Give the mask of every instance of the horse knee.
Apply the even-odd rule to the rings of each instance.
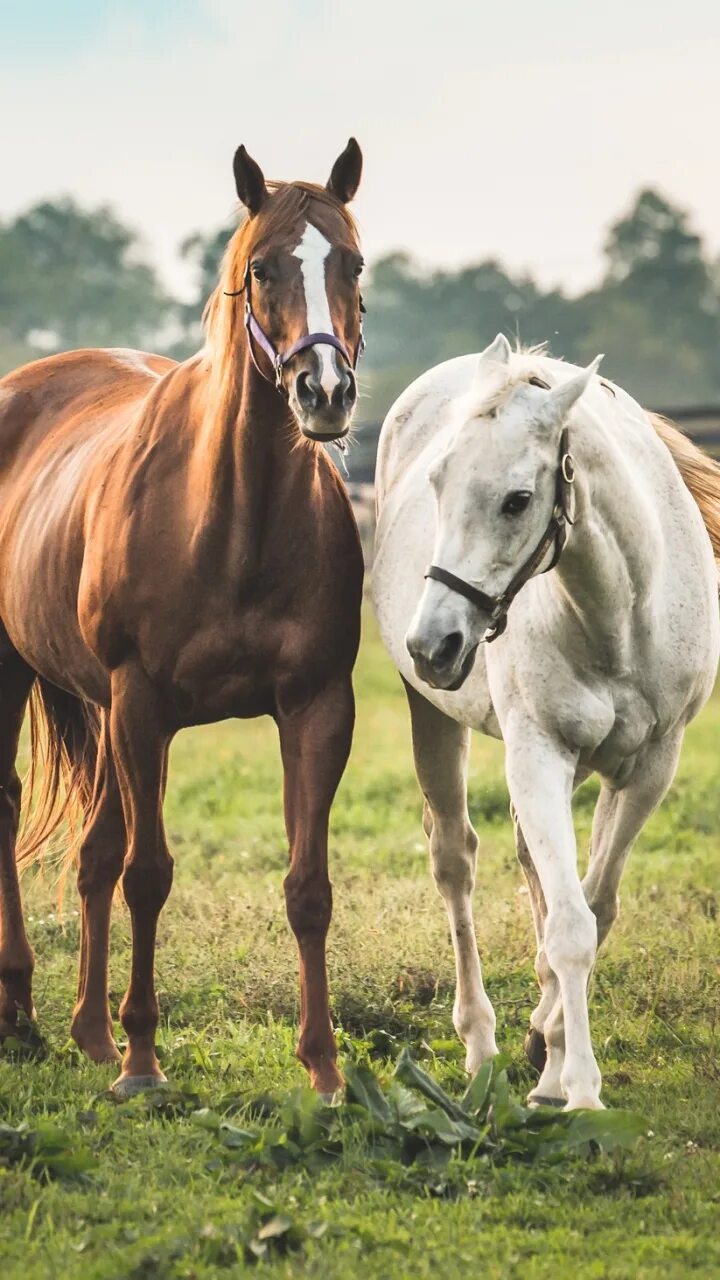
[[[288,920],[295,935],[298,938],[314,935],[325,937],[329,928],[332,912],[332,889],[327,873],[302,871],[297,869],[291,869],[284,881],[284,890]]]
[[[583,902],[565,902],[562,907],[549,908],[544,931],[544,949],[548,964],[554,973],[558,975],[569,968],[591,969],[596,954],[598,942],[598,928],[595,916],[583,898]]]
[[[124,896],[131,911],[148,911],[159,914],[166,901],[171,889],[173,879],[174,861],[167,849],[157,849],[151,856],[139,856],[137,852],[131,850],[125,860],[122,880]]]
[[[474,887],[476,855],[479,842],[475,831],[468,823],[459,828],[436,821],[430,840],[430,848],[434,881],[437,889],[443,898],[458,895],[467,896],[471,895]]]
[[[124,847],[109,847],[105,842],[101,843],[90,839],[82,843],[79,853],[79,863],[77,879],[78,892],[82,898],[87,898],[98,892],[115,885],[123,870]]]
[[[0,947],[0,982],[8,988],[27,985],[32,977],[35,962],[34,953],[26,939],[14,941],[12,946]]]
[[[554,973],[548,961],[544,945],[538,947],[535,959],[535,971],[538,982],[541,988],[545,988],[555,977]]]
[[[135,988],[128,991],[121,1004],[119,1012],[121,1024],[129,1037],[139,1037],[154,1033],[159,1020],[159,1005],[154,990],[148,988],[144,989]]]

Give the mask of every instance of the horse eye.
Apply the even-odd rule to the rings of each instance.
[[[529,504],[532,496],[532,492],[520,490],[512,492],[508,494],[502,505],[502,513],[511,516],[516,516],[525,510]]]
[[[357,263],[353,269],[353,274],[356,279],[360,278],[363,272],[364,267],[364,263]]]
[[[267,272],[263,263],[259,262],[253,262],[251,265],[252,274],[254,279],[260,283],[267,282]]]

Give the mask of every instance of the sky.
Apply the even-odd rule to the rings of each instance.
[[[24,0],[0,0],[0,221],[40,199],[70,193],[86,205],[110,204],[139,233],[170,287],[186,293],[190,280],[178,257],[178,244],[194,230],[212,230],[229,218],[236,204],[231,165],[235,147],[242,141],[269,177],[323,181],[350,134],[357,136],[365,155],[365,174],[355,207],[368,260],[393,249],[407,249],[427,268],[497,257],[515,271],[529,271],[543,283],[579,290],[598,279],[606,230],[642,185],[653,184],[688,209],[713,252],[720,255],[720,7],[715,0],[505,0],[353,0]]]

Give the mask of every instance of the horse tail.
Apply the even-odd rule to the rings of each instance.
[[[720,563],[720,465],[701,450],[671,421],[658,414],[649,414],[651,423],[660,438],[669,450],[686,486],[695,500],[710,538],[716,562]]]
[[[100,717],[96,707],[38,677],[34,684],[30,699],[30,766],[24,782],[29,800],[26,819],[21,829],[16,856],[18,864],[25,864],[45,847],[62,824],[67,824],[69,831],[66,865],[70,863],[76,851],[82,822],[88,811],[92,797],[97,757]]]

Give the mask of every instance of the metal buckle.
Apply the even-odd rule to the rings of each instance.
[[[575,479],[575,472],[574,461],[570,452],[563,455],[561,462],[561,471],[564,481],[568,484],[572,484]]]

